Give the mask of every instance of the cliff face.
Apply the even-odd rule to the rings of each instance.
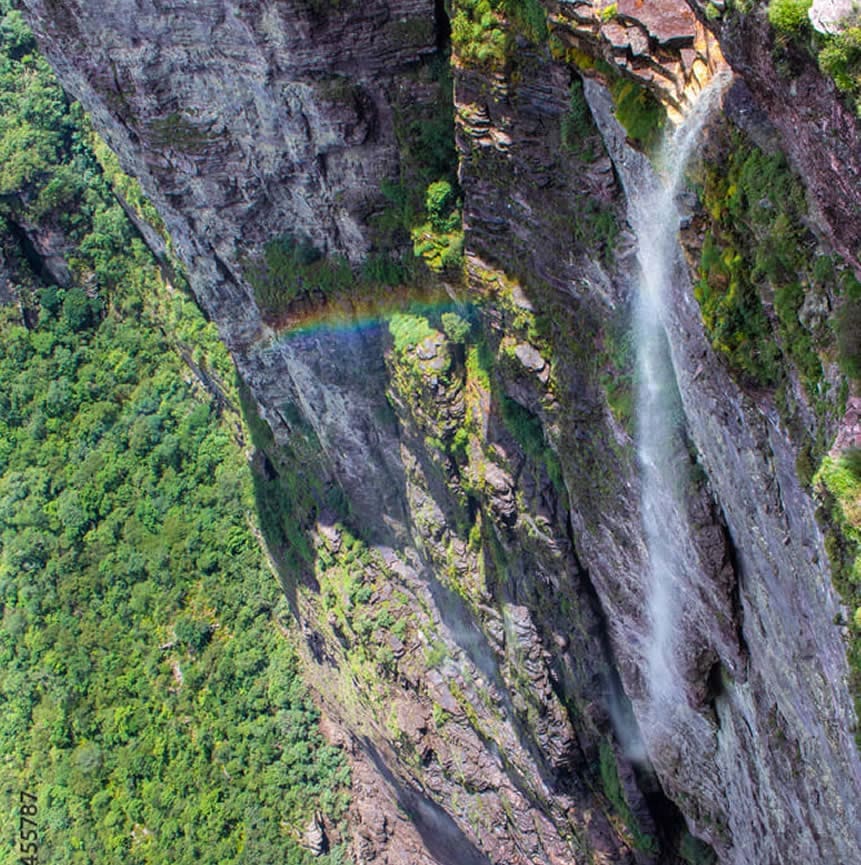
[[[653,723],[647,677],[649,551],[642,527],[640,473],[633,439],[629,317],[637,270],[632,202],[654,179],[650,164],[631,144],[644,112],[681,114],[724,61],[717,41],[684,3],[618,4],[611,16],[588,3],[548,4],[539,27],[500,6],[493,19],[505,50],[481,55],[462,39],[474,6],[454,6],[454,103],[465,243],[465,279],[432,279],[413,308],[408,290],[362,298],[362,288],[325,306],[329,319],[301,329],[265,322],[245,274],[266,241],[290,233],[357,264],[381,246],[379,225],[388,203],[381,181],[397,181],[409,160],[404,129],[440,96],[431,69],[449,29],[429,3],[174,3],[62,4],[25,0],[23,6],[53,66],[160,210],[199,302],[219,327],[272,434],[259,432],[260,500],[278,517],[269,538],[306,639],[310,679],[355,764],[354,853],[357,861],[464,863],[710,861],[710,852],[686,834],[681,819],[727,863],[849,863],[861,842],[860,782],[841,618],[813,502],[795,467],[805,436],[833,437],[839,412],[836,368],[825,363],[817,411],[787,348],[785,394],[737,375],[716,350],[679,250],[666,326],[681,407],[676,442],[692,539],[676,642],[681,646],[678,716],[670,733]],[[857,264],[857,125],[832,94],[813,120],[774,95],[755,39],[762,16],[728,20],[715,32],[747,87],[732,90],[709,157],[718,166],[738,125],[759,141],[781,140],[805,178],[823,240]],[[685,244],[696,283],[710,215],[690,201]],[[613,113],[629,120],[627,139]]]

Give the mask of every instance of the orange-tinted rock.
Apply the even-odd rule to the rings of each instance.
[[[617,7],[618,16],[635,20],[644,25],[650,35],[660,44],[666,46],[693,43],[696,18],[689,7],[674,0],[619,0]]]

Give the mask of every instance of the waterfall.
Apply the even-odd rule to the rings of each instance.
[[[632,202],[630,217],[638,242],[639,280],[633,314],[633,324],[637,374],[636,399],[637,452],[641,471],[641,506],[649,569],[646,588],[647,641],[643,648],[651,723],[669,733],[676,707],[683,701],[678,659],[680,648],[676,643],[688,588],[695,583],[696,553],[683,499],[689,462],[683,433],[684,419],[665,329],[665,307],[677,269],[684,266],[677,238],[680,216],[676,203],[688,161],[700,142],[703,126],[720,101],[730,75],[719,75],[703,90],[695,106],[665,142],[660,158],[664,181],[646,185]]]

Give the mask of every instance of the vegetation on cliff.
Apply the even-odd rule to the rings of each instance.
[[[166,284],[161,268],[141,242],[100,169],[79,107],[68,104],[16,12],[0,6],[0,149],[4,153],[1,240],[20,305],[0,309],[0,600],[0,692],[2,698],[0,787],[10,796],[32,791],[38,804],[40,855],[51,862],[307,862],[313,857],[298,842],[315,812],[333,828],[346,809],[349,771],[340,752],[322,742],[317,713],[299,676],[296,654],[284,632],[289,612],[254,535],[252,480],[238,442],[244,435],[230,361],[214,330],[189,300]],[[21,247],[21,235],[58,237],[71,270],[66,286],[43,285],[35,254]],[[10,841],[18,832],[17,811],[7,807],[2,815],[3,837]],[[127,178],[119,186],[140,210],[146,207]],[[316,862],[339,862],[338,847]]]
[[[776,51],[784,51],[791,40],[799,47],[815,56],[822,71],[832,79],[839,91],[845,94],[861,118],[861,20],[857,7],[827,34],[813,29],[808,14],[813,0],[770,0],[767,11],[769,21],[777,33]]]

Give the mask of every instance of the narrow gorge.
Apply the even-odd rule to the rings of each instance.
[[[834,24],[820,0],[749,0],[364,0],[21,0],[16,4],[60,81],[152,206],[113,189],[166,280],[187,285],[239,371],[236,395],[191,351],[192,370],[223,406],[241,401],[260,537],[290,608],[304,678],[321,710],[323,734],[346,755],[353,775],[343,823],[316,816],[309,830],[358,865],[850,865],[861,862],[861,781],[857,711],[861,682],[861,424],[861,21],[849,6]],[[48,207],[41,222],[4,217],[42,282],[61,286],[76,257]],[[123,862],[163,862],[132,843]],[[16,280],[0,258],[0,297]]]

